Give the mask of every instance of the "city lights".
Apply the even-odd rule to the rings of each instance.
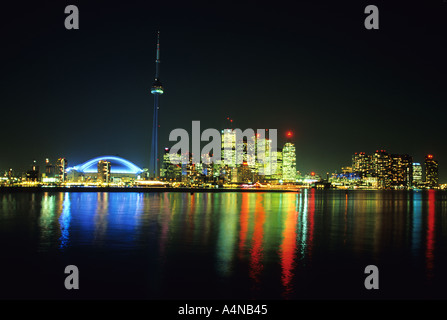
[[[221,145],[223,151],[227,145],[227,155],[222,151],[221,158],[216,160],[206,153],[201,156],[202,162],[194,163],[192,154],[171,154],[168,147],[164,148],[164,154],[161,159],[160,178],[150,180],[148,170],[140,168],[132,162],[118,156],[103,156],[94,158],[75,166],[67,167],[68,160],[60,157],[54,166],[48,157],[44,161],[45,168],[41,173],[37,160],[33,161],[30,170],[19,175],[11,168],[0,177],[0,185],[5,187],[18,186],[26,187],[47,186],[130,187],[208,188],[251,189],[261,188],[286,190],[304,188],[367,189],[373,190],[412,189],[445,189],[445,184],[439,184],[438,171],[438,162],[432,154],[426,155],[424,164],[413,162],[413,157],[408,155],[392,154],[378,148],[374,154],[356,152],[352,157],[352,165],[343,167],[338,171],[332,173],[326,172],[323,176],[314,171],[304,174],[297,170],[297,159],[295,143],[286,142],[282,148],[273,148],[270,140],[257,135],[253,136],[254,144],[250,144],[246,141],[240,146],[242,162],[236,162],[236,151],[235,134],[233,129],[226,129],[222,131]],[[257,151],[261,147],[265,148],[265,153],[271,155],[262,161],[251,157],[247,151],[250,147]],[[229,161],[224,161],[226,155]]]

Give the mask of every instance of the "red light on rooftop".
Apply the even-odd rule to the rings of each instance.
[[[287,131],[286,134],[287,137],[290,138],[293,136],[293,135],[292,131]]]
[[[311,172],[311,176],[315,176],[315,172]]]
[[[433,157],[434,156],[430,154],[428,155],[427,156],[428,159],[432,159]]]

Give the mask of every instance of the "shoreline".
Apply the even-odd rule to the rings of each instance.
[[[251,189],[233,188],[220,188],[216,189],[210,188],[202,188],[158,187],[91,187],[78,186],[64,187],[60,186],[50,187],[44,187],[40,186],[30,187],[25,187],[16,186],[12,187],[0,187],[0,193],[27,192],[139,192],[143,193],[160,192],[177,192],[184,193],[207,192],[211,193],[222,192],[284,192],[301,193],[300,188],[286,189],[278,189],[256,188]]]
[[[217,188],[219,189],[209,188],[167,187],[154,187],[140,186],[124,187],[106,186],[102,187],[92,186],[72,186],[68,187],[64,186],[54,186],[50,187],[42,186],[33,186],[29,187],[19,186],[0,186],[0,193],[32,192],[36,193],[43,192],[138,192],[142,193],[167,192],[192,193],[211,193],[234,192],[247,192],[258,193],[262,192],[285,193],[301,193],[301,189],[313,189],[321,191],[327,191],[329,190],[342,192],[369,191],[402,191],[421,192],[430,190],[441,191],[447,191],[440,189],[419,189],[397,190],[362,189],[334,189],[302,188],[298,187],[294,188],[275,189],[263,188]]]

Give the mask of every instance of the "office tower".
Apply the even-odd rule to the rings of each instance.
[[[372,155],[368,155],[364,152],[357,152],[353,155],[352,160],[352,172],[356,173],[361,178],[373,175],[375,170],[374,170],[373,166]]]
[[[110,183],[111,171],[111,162],[105,160],[101,160],[98,162],[97,171],[97,181],[100,183],[104,184],[108,184]]]
[[[249,137],[246,142],[247,143],[246,147],[247,155],[246,159],[248,167],[254,172],[256,171],[256,135],[252,135],[254,136]]]
[[[221,145],[221,153],[224,164],[231,168],[235,167],[236,165],[236,133],[237,132],[232,129],[225,129],[221,131],[222,144]]]
[[[160,177],[162,178],[166,178],[167,170],[170,164],[171,164],[170,160],[170,156],[169,152],[170,148],[164,148],[164,151],[162,163],[160,169]]]
[[[376,178],[377,176],[378,188],[381,189],[389,189],[391,186],[392,175],[391,158],[390,154],[387,153],[386,150],[376,150],[372,158],[372,163],[374,170]]]
[[[153,115],[152,138],[151,151],[149,169],[149,176],[152,178],[156,178],[159,176],[158,163],[158,129],[159,125],[158,122],[159,100],[159,96],[163,94],[164,90],[161,82],[159,76],[160,52],[159,37],[160,39],[160,32],[158,32],[157,37],[156,59],[155,62],[156,70],[155,75],[155,79],[151,88],[151,92],[154,96],[154,110]]]
[[[425,180],[427,187],[432,188],[437,188],[438,186],[438,161],[434,159],[433,155],[430,154],[425,157]]]
[[[36,182],[39,180],[39,167],[36,160],[34,160],[30,170],[26,172],[26,179],[27,181]]]
[[[413,172],[413,162],[412,157],[406,154],[402,155],[397,154],[393,154],[391,157],[391,186],[394,188],[409,188],[412,186]]]
[[[412,164],[413,170],[413,185],[415,186],[419,186],[421,185],[423,181],[422,174],[422,165],[419,163],[414,163]]]
[[[296,154],[295,145],[291,142],[286,142],[283,148],[282,153],[283,180],[285,182],[295,182],[296,180]]]
[[[45,176],[51,178],[53,178],[55,176],[56,170],[55,166],[51,164],[50,160],[47,158],[46,157],[45,166]]]
[[[264,165],[263,170],[264,168],[264,174],[266,179],[272,179],[272,175],[276,172],[276,163],[273,162],[277,159],[275,159],[276,153],[272,148],[272,140],[270,139],[265,139],[265,150]]]
[[[282,149],[278,149],[274,152],[273,157],[276,157],[276,169],[274,173],[273,174],[273,179],[278,181],[282,181],[283,179],[283,156]],[[297,176],[298,175],[295,175],[295,179]]]
[[[68,161],[64,158],[59,158],[56,163],[56,174],[59,179],[59,182],[65,182],[67,177],[67,169]]]
[[[181,181],[182,170],[181,161],[181,154],[170,154],[170,148],[164,148],[163,162],[160,171],[160,176],[164,178],[164,180],[169,181]]]

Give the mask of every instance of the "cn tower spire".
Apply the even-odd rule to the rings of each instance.
[[[155,79],[158,79],[159,77],[159,73],[160,55],[160,42],[159,44],[160,36],[160,31],[158,31],[157,34],[157,40],[156,57],[156,70]]]
[[[159,177],[159,170],[158,161],[159,163],[158,154],[158,126],[159,128],[158,120],[159,100],[159,96],[164,93],[162,84],[159,77],[160,51],[160,33],[158,30],[157,35],[156,57],[155,64],[156,69],[155,72],[155,78],[151,88],[151,92],[154,96],[154,108],[153,117],[152,138],[151,151],[149,167],[149,172],[150,178],[155,179]]]

